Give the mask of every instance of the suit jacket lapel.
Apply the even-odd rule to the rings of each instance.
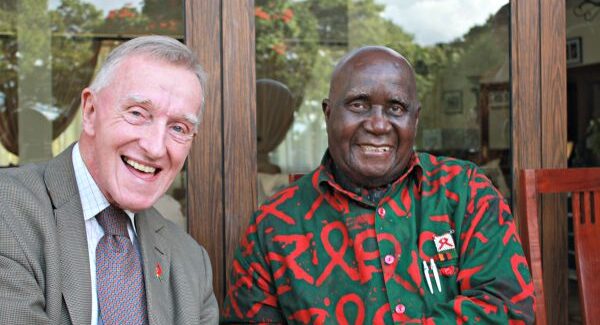
[[[135,214],[135,220],[136,228],[143,264],[149,320],[151,325],[158,324],[166,324],[172,322],[172,309],[168,306],[172,300],[170,286],[170,250],[171,248],[166,238],[162,235],[162,231],[165,226],[164,220],[154,208]]]
[[[85,223],[71,159],[72,146],[57,157],[49,162],[44,176],[48,192],[55,208],[54,212],[60,241],[62,277],[61,285],[63,294],[71,320],[73,324],[89,324],[91,317],[91,287],[87,241]]]

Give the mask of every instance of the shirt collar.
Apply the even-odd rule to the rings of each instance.
[[[90,173],[81,156],[78,143],[76,143],[72,151],[72,159],[77,185],[79,190],[79,194],[82,206],[84,220],[87,221],[95,217],[99,213],[108,207],[110,204],[97,185]],[[137,235],[134,219],[135,215],[132,211],[124,210],[130,219],[133,230]]]
[[[353,199],[365,203],[373,203],[368,201],[368,191],[361,188],[347,188],[347,186],[342,186],[334,177],[335,172],[333,171],[335,167],[334,163],[329,151],[328,149],[324,155],[319,168],[317,172],[319,173],[317,182],[320,190],[324,190],[323,186],[327,184],[337,190],[343,192]],[[418,154],[414,150],[406,168],[399,178],[391,182],[388,186],[394,188],[408,177],[413,177],[419,190],[421,187],[421,182],[423,174],[423,168]]]

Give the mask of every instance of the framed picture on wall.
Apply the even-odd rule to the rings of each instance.
[[[566,42],[566,61],[568,65],[572,65],[582,63],[582,50],[581,37],[574,37],[572,38],[568,38]]]
[[[494,90],[489,92],[488,97],[488,105],[490,109],[504,109],[509,107],[510,105],[510,92],[507,90]]]
[[[449,91],[444,91],[442,95],[442,105],[444,113],[449,114],[457,114],[462,112],[462,95],[461,91],[455,90]]]

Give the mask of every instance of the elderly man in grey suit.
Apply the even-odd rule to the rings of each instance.
[[[78,143],[47,163],[28,165],[0,172],[0,324],[212,324],[218,322],[218,308],[212,288],[211,266],[206,251],[184,232],[162,217],[152,206],[168,188],[183,165],[200,121],[203,102],[203,72],[189,49],[174,39],[158,36],[147,36],[134,39],[121,45],[112,52],[90,86],[81,92],[83,129]]]

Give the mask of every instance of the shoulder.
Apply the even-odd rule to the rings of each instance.
[[[482,169],[474,163],[469,161],[449,157],[432,155],[428,153],[420,152],[418,154],[420,165],[422,169],[422,177],[425,181],[423,186],[425,191],[431,191],[434,189],[441,194],[456,193],[456,195],[472,200],[483,196],[487,198],[493,197],[502,198],[502,196]],[[437,191],[441,188],[445,189],[445,191]]]
[[[206,250],[179,226],[163,217],[156,209],[152,208],[145,211],[142,217],[147,218],[144,222],[136,221],[136,225],[139,225],[138,234],[147,239],[141,238],[142,252],[145,250],[144,256],[150,258],[156,253],[163,256],[157,259],[162,264],[161,269],[168,281],[171,300],[167,295],[163,303],[173,310],[173,314],[177,315],[171,322],[176,323],[197,324],[216,323],[218,309],[212,287],[212,267]],[[150,264],[151,272],[155,271],[154,266]],[[148,240],[148,236],[153,240]]]
[[[20,167],[0,169],[0,218],[6,218],[10,217],[9,224],[16,225],[35,222],[38,216],[44,216],[52,213],[53,209],[44,180],[44,172],[46,164],[31,164]]]
[[[53,207],[44,182],[43,176],[45,164],[37,164],[14,168],[0,169],[0,255],[19,263],[29,271],[41,276],[43,269],[58,260],[51,261],[45,254],[52,254],[57,257],[58,241]]]
[[[21,167],[1,168],[0,171],[0,196],[5,197],[11,196],[16,200],[21,198],[14,197],[16,193],[29,192],[46,192],[45,187],[44,176],[43,176],[47,163],[41,163],[39,164],[29,164]]]
[[[169,220],[165,220],[165,227],[169,236],[173,239],[175,248],[185,256],[196,255],[203,258],[206,252],[203,246],[201,245],[194,239],[185,231],[178,225]]]
[[[322,172],[323,174],[323,167],[321,166],[314,170],[298,178],[282,187],[264,203],[272,205],[275,201],[280,207],[292,206],[297,204],[297,202],[305,202],[322,194],[323,189],[321,188],[321,184],[323,181]]]
[[[450,168],[456,172],[470,173],[477,168],[476,164],[470,161],[455,158],[446,156],[439,156],[433,155],[429,153],[423,152],[418,152],[417,154],[420,164],[424,171],[431,173],[440,171],[444,170],[448,171]]]
[[[207,263],[210,269],[210,263],[206,250],[199,244],[185,231],[178,225],[167,219],[163,216],[156,209],[152,208],[145,212],[147,213],[144,217],[149,218],[148,222],[154,227],[158,226],[156,234],[164,239],[164,242],[169,243],[172,256],[172,261],[176,263],[188,266],[192,268],[197,268],[202,265],[205,268]]]
[[[300,217],[309,209],[313,202],[323,195],[324,190],[320,179],[321,168],[317,168],[311,172],[284,186],[279,190],[263,202],[253,215],[253,219],[258,218],[262,220],[265,216],[275,214],[280,216],[273,221],[283,222],[289,224],[295,224],[292,220]]]
[[[476,164],[470,161],[444,156],[437,156],[423,152],[419,152],[417,155],[419,160],[419,164],[422,170],[422,177],[432,182],[440,181],[443,184],[447,184],[451,186],[468,186],[473,179],[478,177],[487,178]]]

